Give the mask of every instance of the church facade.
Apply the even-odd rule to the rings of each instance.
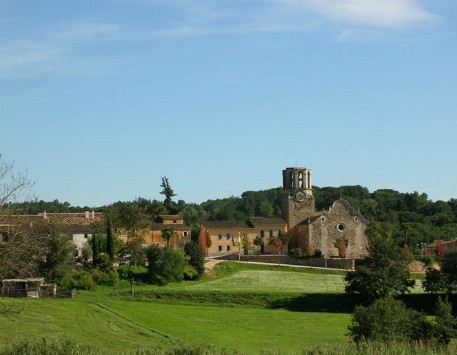
[[[339,257],[357,259],[366,257],[368,243],[365,231],[369,223],[359,212],[355,211],[347,201],[342,199],[336,200],[328,210],[316,211],[312,187],[312,170],[301,167],[291,167],[283,170],[282,218],[270,218],[252,217],[245,222],[203,222],[199,238],[199,244],[205,255],[214,256],[240,252],[240,245],[239,240],[244,237],[248,239],[250,244],[249,253],[275,253],[279,250],[273,245],[268,245],[268,241],[287,233],[288,241],[287,250],[300,249],[305,253],[311,250],[320,250],[325,258]],[[266,243],[264,248],[255,245],[255,239],[260,237]]]
[[[368,242],[365,232],[369,222],[344,199],[337,200],[326,211],[316,211],[312,187],[312,170],[300,167],[293,167],[283,170],[283,186],[282,209],[283,219],[287,222],[289,241],[289,250],[293,248],[299,248],[303,250],[311,249],[319,249],[325,257],[344,257],[358,259],[366,257]]]

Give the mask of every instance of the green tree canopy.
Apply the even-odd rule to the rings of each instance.
[[[345,290],[347,294],[354,295],[359,297],[359,302],[369,304],[378,299],[391,295],[396,295],[403,294],[410,291],[410,288],[414,287],[415,281],[409,279],[410,274],[406,262],[400,257],[401,251],[399,247],[393,242],[389,225],[378,223],[371,223],[367,230],[367,234],[369,239],[369,256],[360,262],[356,267],[355,271],[349,271],[345,277],[346,285]]]

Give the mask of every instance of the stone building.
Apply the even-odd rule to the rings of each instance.
[[[275,246],[268,243],[269,238],[275,238],[287,232],[287,224],[282,218],[275,218],[251,217],[246,221],[206,221],[201,223],[201,230],[199,238],[199,243],[204,255],[212,256],[242,252],[241,240],[246,237],[249,242],[249,252],[275,253]],[[254,240],[259,237],[263,239],[264,245],[256,245]],[[206,241],[208,237],[211,241],[210,246]]]
[[[158,215],[147,228],[141,228],[135,231],[135,236],[143,239],[143,246],[146,247],[152,245],[166,246],[167,244],[163,237],[163,231],[166,229],[172,230],[172,235],[168,243],[171,246],[178,248],[182,248],[187,243],[191,241],[191,237],[190,228],[185,223],[182,217],[178,215]],[[124,229],[117,229],[117,237],[126,243],[132,238],[131,233]]]
[[[369,222],[359,213],[353,209],[347,201],[339,198],[327,211],[316,211],[312,188],[311,170],[300,167],[294,167],[283,170],[282,218],[272,218],[252,217],[245,221],[221,221],[203,222],[199,238],[199,244],[205,255],[216,256],[240,251],[239,239],[246,237],[250,244],[250,252],[265,253],[278,253],[277,245],[268,242],[286,232],[289,239],[288,249],[298,248],[305,252],[311,249],[319,249],[325,258],[342,257],[357,259],[367,257],[367,238],[364,232]],[[263,249],[253,243],[259,236],[264,242]]]
[[[288,224],[289,248],[299,248],[306,251],[310,247],[321,250],[323,255],[328,258],[333,257],[341,257],[343,251],[345,257],[356,259],[366,257],[368,243],[365,231],[369,222],[358,212],[354,210],[346,200],[340,199],[334,202],[332,206],[326,211],[316,211],[311,180],[311,170],[300,167],[295,167],[283,169],[283,186],[282,209],[283,218]]]

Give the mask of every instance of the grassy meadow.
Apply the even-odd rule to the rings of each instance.
[[[346,335],[351,319],[350,313],[339,308],[338,302],[344,290],[343,273],[283,267],[260,266],[227,262],[216,266],[216,276],[204,278],[198,281],[167,285],[162,287],[150,285],[135,286],[135,296],[131,295],[128,283],[122,283],[116,288],[100,288],[95,291],[79,291],[73,299],[0,299],[5,304],[25,308],[20,314],[12,319],[0,318],[0,348],[23,339],[37,339],[44,337],[55,339],[70,338],[82,343],[110,350],[116,353],[128,352],[140,349],[170,349],[177,345],[211,344],[217,349],[226,349],[230,352],[235,350],[248,354],[273,351],[283,354],[298,353],[321,344],[339,345],[350,343]]]

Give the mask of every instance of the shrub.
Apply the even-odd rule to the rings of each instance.
[[[290,249],[288,253],[290,257],[294,257],[296,258],[301,256],[302,254],[301,249],[297,248],[294,248]]]
[[[62,281],[62,287],[67,290],[74,289],[79,289],[92,290],[96,288],[96,284],[92,277],[90,273],[85,270],[81,270],[72,273],[66,277]]]
[[[118,273],[112,269],[108,269],[105,271],[103,271],[98,268],[94,269],[91,269],[90,272],[91,275],[96,284],[101,285],[113,286],[116,285],[119,279]]]
[[[400,301],[396,300],[391,297],[387,297],[379,300],[366,307],[362,306],[357,306],[353,314],[352,323],[348,328],[350,333],[349,334],[355,342],[367,340],[374,341],[401,341],[426,340],[430,333],[431,327],[424,314],[408,308]]]
[[[70,354],[75,355],[95,355],[110,354],[110,352],[95,347],[90,345],[83,345],[71,340],[52,340],[43,338],[38,340],[31,340],[29,339],[18,342],[9,346],[0,353],[6,355],[29,354],[62,355],[66,355]]]
[[[148,248],[146,252],[149,263],[148,270],[150,281],[157,284],[164,285],[170,282],[178,282],[183,280],[184,276],[184,269],[187,264],[185,259],[184,252],[181,250],[170,247],[161,248],[161,247],[154,245]]]
[[[319,249],[315,249],[314,256],[312,256],[318,258],[322,257],[322,251]]]
[[[195,243],[191,242],[184,245],[184,251],[189,260],[187,261],[188,265],[185,273],[186,279],[197,279],[201,277],[204,273],[205,268],[204,265],[204,258],[201,251],[200,247]]]

